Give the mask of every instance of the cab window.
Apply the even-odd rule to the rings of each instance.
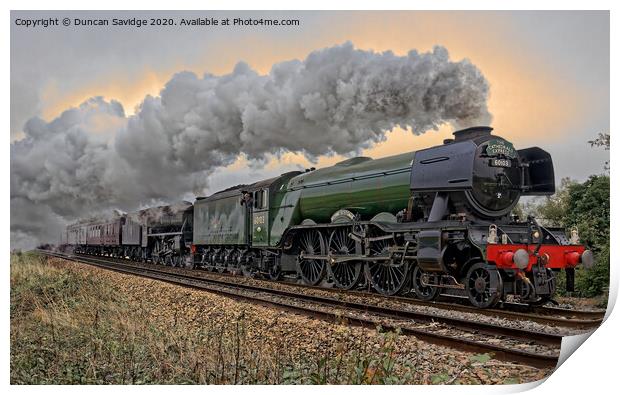
[[[266,188],[258,191],[257,190],[254,194],[254,208],[259,209],[263,209],[267,208],[267,192]]]

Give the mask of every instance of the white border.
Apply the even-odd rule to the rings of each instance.
[[[618,374],[617,366],[620,326],[617,312],[613,312],[604,324],[542,386],[527,385],[492,387],[442,387],[434,386],[410,388],[406,387],[335,387],[328,390],[342,391],[371,392],[444,392],[466,394],[517,392],[533,387],[533,393],[592,394],[607,393],[617,385]],[[321,0],[293,2],[289,1],[265,0],[260,2],[244,1],[219,1],[203,2],[183,0],[171,2],[148,2],[149,9],[162,10],[172,9],[179,10],[209,9],[218,10],[251,10],[259,8],[265,10],[305,10],[309,9],[342,10],[393,10],[406,9],[429,10],[476,10],[554,10],[559,4],[563,9],[584,10],[611,10],[611,70],[618,70],[617,51],[616,2],[595,0],[554,2],[541,0],[507,1],[474,0],[465,2],[456,0],[438,1],[423,1],[385,0],[380,2],[360,1],[350,1],[338,2]],[[181,390],[190,392],[215,391],[226,393],[251,391],[261,393],[281,393],[293,390],[310,391],[325,391],[320,387],[309,388],[269,387],[230,387],[204,388],[199,386],[178,388],[150,387],[117,388],[109,387],[93,387],[86,389],[78,386],[60,387],[13,387],[8,389],[12,392],[47,392],[80,393],[84,391],[104,392],[121,390],[130,392],[173,391]],[[3,67],[3,92],[1,109],[6,126],[10,116],[10,61],[6,54],[10,54],[10,9],[23,10],[48,9],[52,4],[45,1],[9,1],[5,14],[2,42],[4,56]],[[93,10],[97,9],[118,10],[140,9],[143,4],[131,4],[125,0],[110,0],[103,2],[87,2],[72,0],[61,0],[53,3],[54,9],[77,10]],[[9,291],[7,287],[2,301],[5,313],[3,317],[6,332],[2,339],[2,346],[5,364],[2,373],[2,382],[7,386],[9,382],[9,319],[8,315]],[[4,168],[0,185],[9,186],[10,149],[5,147],[6,153],[2,159]],[[618,289],[617,263],[612,261],[612,277],[610,300],[615,302]],[[612,219],[617,217],[617,183],[612,179]],[[618,240],[617,221],[612,220],[612,257],[617,250]],[[5,225],[0,242],[6,254],[9,250],[9,228]],[[611,108],[615,108],[617,79],[612,71],[611,78]],[[3,271],[4,284],[8,284],[9,265],[7,261]],[[9,193],[2,194],[3,207],[9,210]],[[611,113],[611,129],[614,129],[617,111]],[[620,151],[612,144],[611,157]],[[616,163],[612,158],[612,177]]]

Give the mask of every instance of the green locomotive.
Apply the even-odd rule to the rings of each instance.
[[[451,288],[464,290],[473,304],[480,307],[491,307],[510,293],[530,303],[548,300],[555,291],[555,270],[566,269],[570,280],[576,264],[592,265],[591,253],[578,243],[576,231],[569,238],[562,229],[543,228],[532,218],[522,221],[509,215],[522,195],[549,195],[555,191],[553,167],[550,154],[537,147],[517,151],[511,143],[500,137],[491,135],[491,127],[477,127],[455,132],[455,137],[436,147],[374,160],[366,157],[352,158],[323,169],[289,173],[249,185],[240,185],[195,201],[193,211],[193,264],[210,270],[227,271],[252,276],[261,275],[275,280],[284,275],[296,275],[306,284],[330,283],[345,290],[368,285],[386,296],[413,290],[420,299],[434,299],[443,290]]]
[[[593,253],[580,244],[577,230],[543,227],[533,218],[522,219],[511,216],[511,211],[523,195],[549,195],[555,192],[553,163],[549,154],[538,147],[517,150],[508,140],[492,135],[490,127],[475,127],[455,132],[454,137],[435,147],[374,160],[366,157],[351,158],[327,168],[288,173],[252,184],[235,186],[189,203],[151,208],[113,218],[78,222],[67,227],[67,243],[77,253],[104,255],[176,266],[189,266],[277,280],[283,276],[296,277],[305,284],[331,286],[343,289],[371,288],[385,295],[414,292],[419,299],[432,300],[445,290],[464,292],[473,305],[484,308],[494,306],[509,294],[526,303],[541,303],[551,298],[556,289],[556,271],[565,270],[569,291],[574,285],[574,270],[579,263],[587,268],[594,264]]]

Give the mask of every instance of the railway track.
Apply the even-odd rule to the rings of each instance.
[[[451,311],[456,311],[512,320],[534,322],[551,326],[584,330],[596,328],[602,323],[605,311],[587,311],[553,307],[533,306],[516,303],[504,303],[501,309],[479,309],[470,305],[467,298],[451,295],[443,295],[441,301],[427,301],[405,296],[395,296],[387,297],[376,293],[363,290],[346,290],[308,285],[284,280],[278,281],[251,279],[256,282],[262,283],[266,286],[273,286],[274,283],[292,288],[307,289],[319,292],[331,293],[340,296],[360,296],[379,303],[396,301],[409,305],[436,308]],[[214,273],[201,270],[197,272],[217,279],[229,279],[233,281],[242,281],[247,278],[225,273]],[[187,271],[189,269],[163,266],[156,266],[164,270]],[[106,257],[95,257],[99,259],[109,260],[113,262],[119,261],[118,259]],[[141,265],[142,263],[121,260],[122,263]]]
[[[426,301],[418,299],[413,296],[386,296],[364,290],[347,290],[302,284],[295,281],[277,281],[253,279],[268,284],[275,283],[292,287],[326,292],[348,296],[353,295],[368,298],[379,302],[386,301],[397,301],[405,304],[484,315],[490,317],[504,318],[514,320],[534,322],[546,325],[585,330],[598,327],[603,321],[605,311],[587,311],[553,307],[533,306],[516,303],[504,303],[501,309],[481,309],[471,306],[467,298],[451,295],[442,295],[440,301]],[[241,277],[231,274],[200,271],[214,277],[238,279]]]
[[[570,327],[583,327],[587,328],[599,326],[602,322],[605,314],[605,310],[581,310],[544,306],[532,306],[525,304],[509,302],[504,302],[500,309],[485,309],[490,313],[500,316],[504,316],[512,318],[522,317],[525,319],[546,324]],[[452,303],[433,302],[451,305],[468,303],[468,298],[450,295],[447,299],[452,301]],[[466,311],[470,306],[466,306]]]
[[[345,290],[334,288],[327,288],[286,281],[278,281],[278,283],[290,285],[298,287],[347,295],[358,295],[378,300],[390,300],[418,306],[430,307],[509,319],[534,322],[546,325],[558,326],[567,328],[588,329],[599,327],[603,320],[606,311],[586,311],[554,307],[538,306],[508,302],[503,304],[501,308],[489,309],[481,309],[471,306],[467,298],[453,295],[441,295],[439,301],[426,301],[418,299],[413,296],[392,296],[388,297],[364,290]],[[224,276],[227,274],[217,273],[213,275]]]
[[[364,291],[347,291],[361,294],[365,296],[383,299],[389,299],[413,305],[437,308],[509,319],[516,320],[535,322],[546,325],[557,326],[568,328],[588,329],[597,327],[602,323],[605,311],[589,311],[577,310],[553,307],[531,306],[525,304],[513,303],[503,303],[502,308],[488,309],[479,309],[471,306],[467,298],[451,295],[442,295],[438,301],[426,301],[417,299],[413,296],[409,297],[403,296],[384,297],[375,293]],[[334,289],[330,290],[337,292],[342,292],[342,290]]]
[[[198,276],[171,270],[155,268],[110,258],[76,256],[45,251],[39,251],[44,254],[87,264],[127,274],[137,275],[171,283],[214,292],[231,297],[246,300],[328,320],[345,321],[350,324],[372,327],[379,325],[388,330],[400,330],[403,335],[412,335],[429,342],[476,353],[490,353],[497,359],[525,364],[538,367],[554,367],[557,363],[562,339],[561,335],[503,326],[479,321],[450,317],[428,313],[395,308],[341,299],[230,281],[223,276]]]
[[[453,295],[442,295],[440,301],[424,301],[414,297],[400,296],[387,297],[376,293],[363,290],[346,290],[308,285],[288,280],[275,281],[258,279],[252,279],[271,287],[274,283],[286,286],[332,293],[338,295],[348,296],[353,295],[368,298],[378,302],[391,302],[396,301],[410,305],[435,308],[446,310],[477,314],[492,317],[532,322],[559,327],[586,330],[598,327],[602,323],[605,311],[587,311],[553,307],[533,306],[512,302],[503,303],[502,308],[490,309],[481,309],[471,306],[467,298]],[[200,273],[216,278],[226,278],[236,281],[244,278],[232,274],[208,272],[201,270]],[[184,271],[189,269],[164,267],[162,268]],[[97,257],[101,259],[109,259],[106,257]]]

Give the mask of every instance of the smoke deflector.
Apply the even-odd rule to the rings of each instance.
[[[518,154],[522,163],[524,179],[524,188],[522,192],[523,195],[552,195],[555,191],[555,183],[553,162],[549,153],[538,147],[533,147],[525,149],[518,150]]]

